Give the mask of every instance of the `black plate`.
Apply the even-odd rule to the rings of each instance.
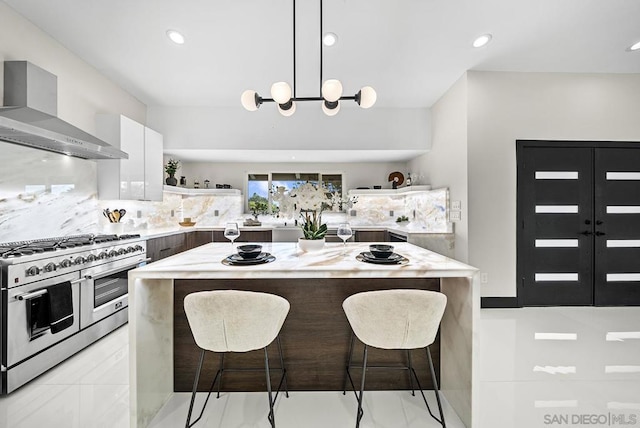
[[[262,252],[256,258],[250,259],[246,259],[242,257],[238,254],[233,254],[229,256],[222,260],[222,263],[226,265],[255,265],[267,263],[274,261],[277,258],[269,253]]]
[[[387,258],[377,258],[369,252],[361,252],[356,258],[357,260],[374,264],[406,264],[410,261],[403,256],[396,253],[392,253],[392,255]]]

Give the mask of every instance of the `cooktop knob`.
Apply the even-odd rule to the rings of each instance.
[[[130,254],[128,253],[132,253],[136,251],[136,249],[130,246],[131,247],[127,247],[127,250],[126,248],[125,253]]]
[[[108,253],[108,257],[115,257],[119,254],[114,250],[112,250]]]
[[[97,258],[102,260],[103,259],[107,258],[108,257],[107,253],[103,251],[104,252],[99,253],[97,257]]]
[[[63,259],[60,263],[59,267],[60,266],[62,268],[66,268],[70,267],[72,263],[71,262],[69,259]]]
[[[44,266],[44,271],[47,272],[52,272],[56,270],[56,266],[55,263],[49,263]]]
[[[134,248],[135,251],[141,251],[143,250],[142,246],[138,245],[137,244]]]
[[[126,254],[124,253],[126,252],[124,248],[121,248],[117,250],[117,254],[120,255]]]
[[[87,257],[86,261],[88,262],[92,262],[96,260],[96,256],[93,254],[89,254]]]
[[[80,265],[86,262],[87,261],[85,257],[81,256],[75,258],[74,263],[76,265]]]
[[[36,266],[30,266],[26,271],[26,276],[34,276],[39,274],[40,273],[40,269]]]

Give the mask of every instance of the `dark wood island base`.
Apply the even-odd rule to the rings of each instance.
[[[184,297],[188,294],[199,291],[230,289],[255,291],[275,294],[285,298],[291,303],[291,308],[281,332],[281,337],[289,390],[298,391],[335,391],[342,390],[351,331],[341,305],[345,298],[358,292],[396,288],[422,289],[440,291],[440,280],[436,278],[374,278],[266,279],[175,279],[174,287],[174,392],[191,392],[200,353],[193,339],[183,308]],[[409,376],[407,370],[371,370],[367,376],[366,390],[387,390],[410,389]],[[266,391],[266,385],[263,370],[252,372],[229,372],[224,374],[221,391]],[[264,354],[259,351],[240,354],[228,354],[225,358],[225,368],[264,368]],[[406,351],[379,351],[370,347],[369,365],[407,365]],[[411,354],[413,363],[424,389],[433,389],[425,351],[415,350]],[[219,355],[208,353],[205,360],[198,390],[207,391],[219,365]],[[431,348],[436,374],[440,378],[440,333]],[[268,348],[271,367],[278,367],[278,350],[274,344]],[[362,359],[363,346],[357,339],[354,351],[354,363],[358,364]],[[279,371],[272,370],[272,382],[276,386],[280,375]],[[360,370],[355,369],[351,371],[355,382],[359,382]]]

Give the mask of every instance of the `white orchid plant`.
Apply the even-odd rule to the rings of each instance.
[[[294,199],[296,207],[299,211],[303,219],[302,229],[305,239],[312,240],[323,239],[327,232],[327,225],[321,222],[322,212],[326,206],[331,205],[331,199],[326,190],[321,186],[317,186],[311,183],[306,183],[290,191],[290,196]]]

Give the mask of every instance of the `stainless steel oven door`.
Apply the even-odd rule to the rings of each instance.
[[[133,257],[81,271],[81,276],[85,280],[82,284],[81,291],[80,328],[83,329],[107,317],[116,312],[128,307],[128,271],[138,267],[147,261],[146,256],[142,255],[138,257]]]
[[[7,289],[7,314],[6,318],[7,338],[7,368],[55,344],[79,331],[80,286],[79,273],[75,272],[17,287]],[[45,320],[37,318],[39,311],[43,309],[44,297],[46,293],[46,287],[61,283],[70,281],[72,285],[72,295],[74,319],[71,326],[55,334],[51,333]]]

